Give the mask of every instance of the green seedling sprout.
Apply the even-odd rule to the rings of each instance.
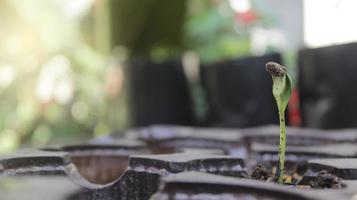
[[[279,160],[278,167],[276,171],[277,179],[279,184],[283,184],[283,180],[285,169],[285,162],[286,140],[285,115],[285,110],[291,95],[292,89],[292,83],[291,78],[287,72],[285,67],[277,63],[271,62],[266,63],[266,69],[268,73],[272,76],[273,83],[272,92],[274,97],[277,104],[279,117],[280,132],[279,153]]]

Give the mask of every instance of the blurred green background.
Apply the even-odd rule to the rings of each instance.
[[[190,52],[191,58],[198,58],[203,64],[241,56],[262,54],[272,51],[284,51],[291,63],[295,47],[290,47],[279,28],[282,24],[273,7],[263,1],[244,1],[212,0],[192,1],[178,0],[172,1],[160,0],[12,0],[1,0],[0,6],[0,153],[6,153],[14,150],[21,146],[41,146],[54,143],[67,143],[85,140],[92,137],[107,134],[128,127],[125,97],[125,78],[122,65],[129,59],[135,57],[143,57],[158,61],[179,56],[186,52]]]

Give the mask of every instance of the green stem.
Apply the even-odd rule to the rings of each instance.
[[[279,168],[277,169],[277,173],[279,173],[278,182],[279,184],[283,184],[283,179],[285,171],[285,159],[286,143],[286,139],[285,120],[285,112],[280,110],[279,113],[280,130],[280,134],[279,153]]]

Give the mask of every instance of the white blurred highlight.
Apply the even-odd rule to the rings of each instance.
[[[237,11],[235,12],[243,13],[249,11],[251,8],[251,4],[250,0],[229,0],[229,2],[233,10]]]
[[[5,88],[9,86],[13,81],[15,79],[16,73],[14,66],[10,65],[2,65],[4,66],[0,66],[0,86],[1,88]]]
[[[72,71],[71,70],[70,61],[66,57],[62,55],[58,55],[49,60],[43,67],[39,75],[37,84],[36,91],[37,96],[41,102],[48,102],[52,100],[56,100],[59,104],[66,104],[72,99],[74,90],[74,84],[71,78]]]
[[[356,10],[357,6],[357,1],[353,0],[304,0],[304,36],[305,44],[310,47],[316,47],[350,42],[357,41],[357,28],[356,24],[357,14]]]
[[[261,55],[267,52],[268,48],[274,47],[272,48],[282,50],[287,47],[287,42],[286,38],[282,32],[282,31],[276,28],[272,28],[268,29],[262,27],[256,26],[257,27],[252,27],[251,32],[252,33],[251,38],[251,50],[252,54],[257,55]]]
[[[79,17],[83,15],[88,12],[93,3],[93,0],[58,0],[58,3],[62,4],[64,7],[64,11],[67,16],[72,17]]]

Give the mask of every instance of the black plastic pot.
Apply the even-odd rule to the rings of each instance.
[[[299,75],[298,83],[301,102],[301,113],[303,121],[303,125],[307,127],[330,129],[357,127],[357,90],[352,89],[357,83],[357,42],[351,44],[339,45],[313,49],[304,49],[299,52]]]
[[[271,54],[266,56],[254,57],[250,57],[227,61],[201,67],[202,83],[206,92],[210,109],[210,113],[207,120],[209,125],[215,126],[236,127],[248,127],[267,124],[276,124],[278,121],[276,104],[272,95],[272,81],[270,76],[265,70],[265,64],[270,61],[281,63],[281,58],[280,54]]]
[[[129,111],[131,126],[135,127],[156,124],[172,124],[189,125],[193,123],[192,116],[191,102],[187,83],[182,66],[182,63],[178,60],[173,60],[160,63],[156,63],[143,59],[134,59],[128,63],[126,71],[126,76],[128,79],[129,107]]]

